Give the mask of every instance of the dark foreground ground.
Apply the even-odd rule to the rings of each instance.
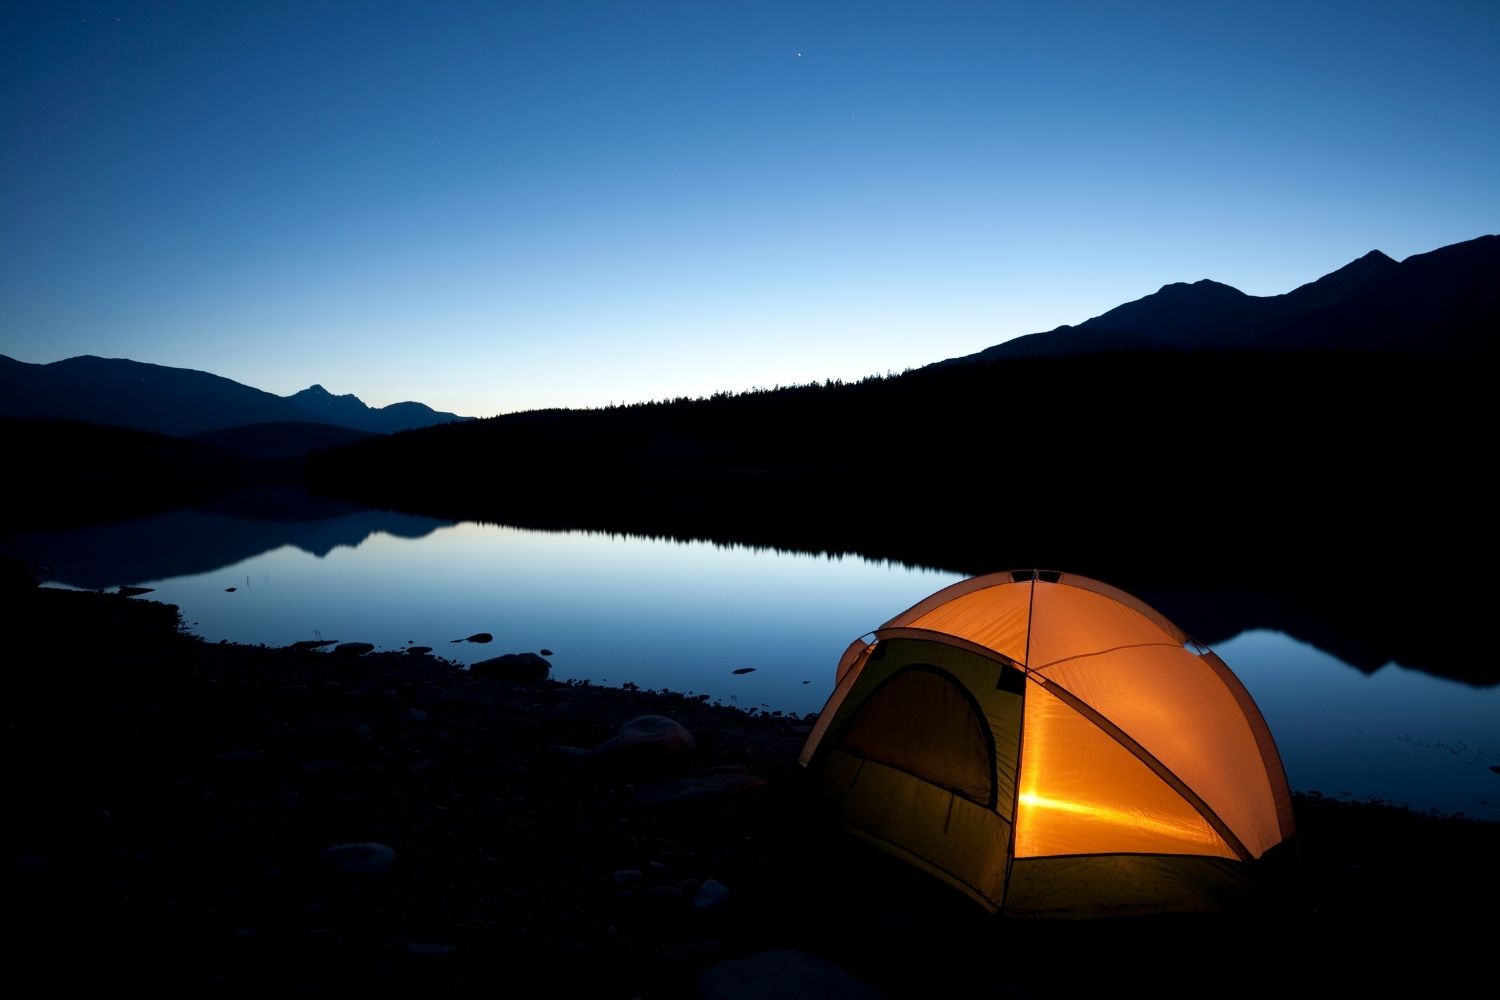
[[[1398,808],[1299,796],[1300,872],[1280,904],[1252,914],[1074,922],[1000,920],[826,830],[804,796],[795,759],[810,720],[751,715],[672,694],[476,677],[430,657],[358,656],[206,644],[180,633],[174,608],[121,597],[16,588],[9,588],[5,717],[5,967],[11,995],[70,995],[79,987],[162,995],[696,997],[704,970],[773,948],[818,954],[890,997],[1011,996],[1308,993],[1432,994],[1492,980],[1500,825],[1422,815]],[[641,714],[669,715],[697,735],[697,750],[659,760],[582,758],[560,747],[594,747]],[[780,972],[758,996],[831,996]],[[691,776],[726,792],[721,798],[663,803]],[[334,845],[373,844],[375,848],[326,853]]]

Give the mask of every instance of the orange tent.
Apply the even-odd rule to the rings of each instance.
[[[848,830],[940,877],[990,908],[1012,914],[1088,915],[1220,908],[1255,891],[1253,862],[1293,836],[1293,817],[1285,774],[1269,730],[1246,689],[1219,658],[1144,603],[1110,586],[1076,575],[1028,570],[974,577],[939,591],[850,646],[838,666],[836,686],[800,756]]]

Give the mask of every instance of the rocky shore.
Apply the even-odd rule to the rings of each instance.
[[[1062,923],[1000,920],[827,829],[804,792],[795,759],[812,719],[748,713],[677,694],[551,682],[526,650],[488,671],[468,672],[434,655],[210,645],[181,632],[175,609],[142,598],[13,587],[5,595],[11,618],[5,711],[7,953],[14,983],[33,983],[20,995],[67,994],[82,988],[141,989],[153,995],[734,997],[739,996],[1066,996],[1102,989],[1197,994],[1205,990],[1457,988],[1464,975],[1487,975],[1500,844],[1500,825],[1417,814],[1398,807],[1298,796],[1301,870],[1278,906],[1251,914]]]

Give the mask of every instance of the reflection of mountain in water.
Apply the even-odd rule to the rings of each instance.
[[[257,519],[220,511],[178,510],[133,521],[21,536],[14,542],[20,556],[37,567],[43,579],[90,589],[210,572],[289,544],[322,559],[336,547],[356,547],[376,533],[418,540],[452,521],[337,505],[334,509],[311,506],[300,520],[274,516],[296,514],[295,505],[289,504],[278,510],[256,507]]]
[[[1317,574],[1266,574],[1237,580],[1111,556],[1105,548],[1072,549],[1049,562],[1113,583],[1142,598],[1200,640],[1213,646],[1256,628],[1281,632],[1314,646],[1367,674],[1391,663],[1485,688],[1500,683],[1500,665],[1476,655],[1456,636],[1433,629],[1417,598],[1438,599],[1436,589],[1397,590],[1385,576],[1327,569]],[[40,568],[43,578],[83,588],[101,588],[210,572],[288,544],[322,558],[338,546],[356,547],[377,532],[416,540],[457,521],[365,509],[290,489],[235,496],[203,509],[181,510],[133,521],[22,536],[14,542],[20,556]],[[659,507],[655,514],[676,513],[674,531],[643,518],[602,524],[579,518],[508,518],[513,526],[535,530],[602,530],[669,542],[703,541],[806,554],[845,554],[970,574],[1035,564],[1037,553],[971,538],[958,548],[941,546],[931,533],[911,538],[892,527],[880,535],[846,531],[839,545],[820,549],[793,532],[755,531],[755,520],[736,520],[732,529]]]

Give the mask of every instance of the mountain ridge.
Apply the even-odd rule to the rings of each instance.
[[[85,354],[46,364],[31,364],[0,354],[0,416],[78,420],[178,436],[189,436],[260,424],[320,424],[368,433],[386,434],[470,418],[436,410],[419,402],[405,401],[378,408],[370,407],[352,394],[334,396],[318,383],[285,398],[209,372]]]
[[[1078,323],[1018,337],[937,364],[985,363],[1013,358],[1147,350],[1251,350],[1277,352],[1317,350],[1367,350],[1461,357],[1493,349],[1490,331],[1500,329],[1500,235],[1487,235],[1405,258],[1399,263],[1377,248],[1319,278],[1277,295],[1258,297],[1212,279],[1164,284],[1155,292]]]

